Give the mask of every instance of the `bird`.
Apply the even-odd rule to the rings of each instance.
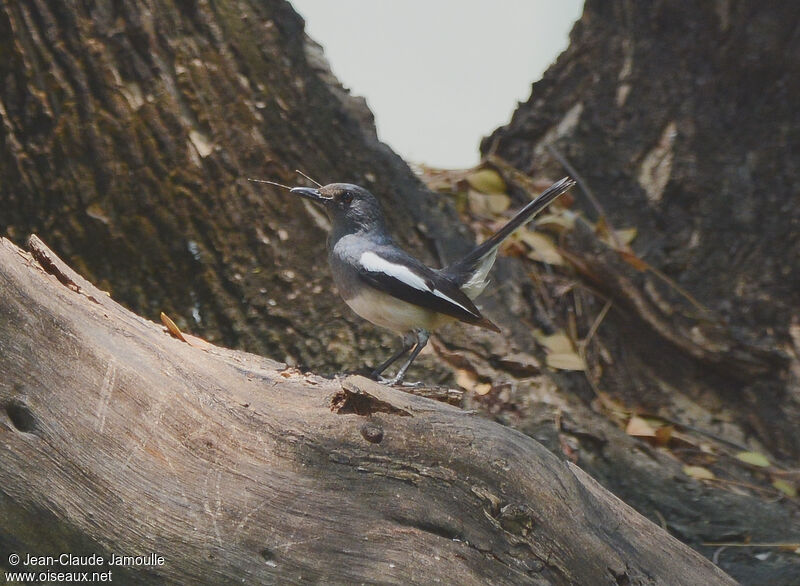
[[[576,183],[566,176],[551,186],[526,205],[491,236],[458,260],[440,269],[430,267],[395,244],[389,232],[385,215],[377,198],[368,190],[355,184],[337,183],[322,185],[312,180],[318,187],[291,187],[265,180],[252,180],[279,186],[324,208],[331,223],[331,229],[327,241],[328,259],[334,282],[343,300],[355,313],[373,324],[398,334],[401,338],[401,347],[370,373],[373,379],[389,385],[401,384],[408,369],[428,342],[430,333],[448,322],[459,321],[500,333],[500,328],[481,314],[474,301],[488,285],[488,274],[493,265],[502,242]],[[389,367],[406,354],[410,355],[391,379],[381,376]]]

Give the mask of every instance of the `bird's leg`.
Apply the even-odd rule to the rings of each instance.
[[[412,348],[416,342],[416,337],[412,331],[402,337],[402,347],[388,359],[376,368],[371,374],[371,378],[375,380],[379,380],[381,379],[380,375],[393,363],[408,352]]]
[[[387,382],[387,384],[394,385],[402,382],[407,370],[420,352],[426,345],[429,338],[429,333],[425,330],[419,329],[414,332],[416,336],[417,342],[408,359],[399,370],[395,376]]]

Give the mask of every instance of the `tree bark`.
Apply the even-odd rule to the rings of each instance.
[[[404,162],[377,139],[368,108],[345,91],[330,72],[319,47],[304,35],[302,21],[284,1],[138,2],[125,0],[76,3],[8,0],[0,5],[0,230],[20,245],[27,234],[37,231],[68,262],[134,312],[154,320],[164,310],[182,327],[216,342],[329,374],[380,362],[396,340],[352,315],[336,296],[324,258],[325,222],[311,208],[285,194],[246,182],[248,176],[294,183],[298,167],[322,181],[350,181],[367,186],[381,199],[400,243],[433,265],[453,259],[475,241],[447,198],[427,191]],[[655,280],[630,268],[581,224],[561,242],[577,268],[558,269],[501,257],[494,271],[494,288],[479,300],[482,310],[504,329],[503,336],[454,328],[440,332],[432,344],[439,356],[421,356],[410,377],[451,384],[458,369],[477,375],[492,388],[485,396],[467,392],[466,404],[543,442],[558,457],[568,456],[637,510],[710,558],[719,552],[706,541],[792,542],[800,539],[796,505],[769,486],[774,467],[760,473],[739,465],[731,479],[738,484],[700,483],[684,475],[679,458],[627,435],[598,403],[593,383],[632,410],[657,410],[714,437],[766,453],[788,473],[779,456],[792,453],[791,411],[774,416],[779,428],[771,435],[768,417],[753,417],[740,401],[729,415],[721,388],[755,403],[762,387],[776,399],[762,402],[779,412],[781,393],[792,393],[797,349],[758,341],[737,326],[709,331],[681,314],[687,309]],[[533,329],[573,331],[582,340],[609,298],[613,304],[587,347],[588,373],[551,371]],[[775,552],[765,562],[738,548],[714,556],[735,578],[754,584],[797,581],[795,554]],[[27,527],[37,514],[10,506],[3,508],[20,521],[2,532],[7,543],[48,544],[69,529],[72,544],[86,528],[86,551],[113,540],[88,527],[49,524],[47,532],[32,534]],[[199,439],[221,428],[190,410],[181,422],[198,421],[197,434],[187,431],[189,449],[206,450]],[[138,436],[118,439],[139,463],[146,452],[156,459],[163,450]],[[131,414],[151,413],[150,423],[173,420],[166,403],[136,403]],[[592,2],[578,31],[610,26]],[[93,390],[104,385],[110,354],[91,367]],[[696,434],[728,468],[734,467],[721,442]],[[599,36],[596,44],[574,50],[599,62],[608,58]],[[162,383],[163,371],[133,373],[126,362],[131,380]],[[48,480],[23,466],[32,488]],[[27,411],[11,405],[10,412],[24,428]],[[300,500],[289,506],[292,523],[301,517]],[[4,503],[18,503],[21,495],[0,491]],[[36,513],[51,519],[55,507],[46,503]],[[554,121],[573,104],[553,105]],[[61,434],[54,449],[63,450],[72,442]],[[536,194],[517,187],[518,203]],[[74,454],[80,471],[92,456]],[[62,353],[45,362],[57,371]],[[26,368],[31,361],[23,351],[15,355]],[[500,153],[525,170],[509,149]],[[20,397],[36,378],[13,390]],[[48,323],[26,314],[32,327]],[[216,348],[214,361],[231,356]],[[577,154],[556,143],[571,159]],[[46,410],[50,397],[36,407]]]
[[[346,583],[385,582],[596,584],[733,584],[721,570],[616,499],[579,468],[560,460],[528,437],[457,408],[395,390],[357,376],[334,380],[303,374],[271,360],[194,341],[191,345],[170,337],[162,329],[122,308],[71,270],[34,237],[31,257],[4,239],[0,247],[0,337],[3,341],[0,432],[3,446],[0,550],[41,555],[140,555],[152,553],[165,557],[163,566],[118,569],[126,583],[295,583],[321,580]]]
[[[325,256],[325,221],[304,203],[275,188],[249,183],[248,176],[297,184],[297,167],[322,182],[347,181],[370,187],[383,201],[403,242],[431,261],[436,248],[426,234],[440,225],[436,246],[448,250],[468,243],[454,213],[429,196],[405,163],[377,139],[371,114],[362,100],[351,97],[331,74],[321,48],[303,34],[303,20],[282,0],[191,2],[155,1],[149,7],[135,0],[105,1],[89,4],[39,0],[32,2],[11,1],[0,4],[0,150],[0,231],[20,243],[30,232],[45,235],[56,251],[126,306],[154,320],[164,310],[182,327],[227,345],[331,372],[385,355],[380,345],[396,341],[350,314],[333,293]]]
[[[800,135],[800,119],[791,96],[799,92],[798,14],[787,5],[727,1],[694,5],[668,0],[652,3],[586,1],[583,17],[574,27],[569,48],[534,86],[529,100],[518,108],[509,124],[497,130],[482,143],[482,153],[526,174],[558,176],[567,167],[581,176],[583,189],[575,192],[577,208],[599,233],[602,227],[638,229],[630,250],[615,251],[582,223],[562,241],[582,282],[613,304],[593,339],[597,346],[587,349],[591,375],[558,383],[591,402],[597,390],[635,412],[658,414],[727,442],[733,450],[757,450],[795,471],[800,453],[800,384],[799,265],[797,193],[800,189],[800,168],[794,155]],[[740,543],[755,534],[772,534],[779,542],[800,536],[796,504],[788,503],[785,520],[764,509],[762,498],[756,508],[722,505],[709,493],[695,516],[688,514],[692,499],[679,483],[668,481],[663,492],[643,473],[634,482],[607,451],[582,440],[581,463],[609,489],[652,519],[663,515],[673,534],[686,536],[689,542],[716,541],[728,528]],[[753,555],[727,550],[714,557],[739,580],[748,583],[795,583],[800,577],[796,559],[785,558],[769,569],[746,560]],[[578,331],[588,331],[600,308],[595,304],[589,319],[579,320],[570,304],[556,303],[551,319],[556,330],[578,321]],[[517,425],[543,433],[542,415],[531,414]],[[732,470],[722,459],[694,460],[723,474]],[[603,443],[619,458],[618,442]],[[674,517],[662,511],[674,509],[671,502],[683,511]],[[689,463],[694,446],[678,456]],[[716,530],[699,527],[711,519]],[[563,290],[565,280],[556,279],[553,284]]]
[[[795,154],[800,136],[800,117],[792,97],[800,92],[800,21],[793,5],[729,0],[698,5],[671,0],[648,3],[587,0],[583,16],[572,32],[570,47],[533,88],[531,98],[516,111],[508,125],[497,130],[481,144],[484,154],[500,157],[525,173],[563,173],[565,162],[578,172],[595,197],[578,195],[578,206],[589,218],[601,217],[616,228],[637,228],[633,251],[651,268],[642,274],[623,263],[587,263],[593,274],[583,276],[628,310],[628,317],[613,311],[603,326],[603,337],[616,364],[607,364],[599,385],[624,402],[654,412],[680,413],[689,404],[699,420],[708,415],[731,420],[777,456],[796,463],[800,457],[800,382],[797,377],[800,349],[797,309],[800,305],[800,240],[796,237],[800,208],[795,204],[800,187],[800,171]],[[576,244],[584,253],[597,248],[586,238]]]

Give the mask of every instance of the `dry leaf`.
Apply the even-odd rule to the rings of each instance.
[[[791,498],[797,497],[797,491],[796,487],[792,484],[782,479],[776,479],[772,484],[772,486]]]
[[[541,370],[541,364],[534,356],[521,352],[513,352],[504,356],[498,360],[500,364],[518,374],[538,374]]]
[[[554,242],[547,235],[522,228],[518,233],[518,238],[532,249],[528,255],[531,259],[553,265],[564,265],[565,261],[559,252]]]
[[[470,391],[474,389],[476,385],[477,381],[477,376],[474,372],[467,370],[463,369],[459,369],[456,371],[455,378],[456,384],[462,388],[466,391]]]
[[[578,371],[582,371],[587,369],[583,360],[576,352],[572,352],[568,353],[549,353],[546,358],[547,365],[553,368],[561,370]]]
[[[510,207],[511,201],[509,196],[501,193],[495,194],[485,194],[473,190],[469,190],[468,195],[468,203],[470,212],[475,215],[485,217],[493,217],[503,213]]]
[[[638,232],[636,227],[632,227],[630,228],[620,229],[615,231],[617,241],[624,245],[629,245],[636,237]]]
[[[502,177],[495,171],[491,169],[481,169],[465,177],[468,184],[474,189],[485,194],[504,194],[507,190],[506,184]]]
[[[453,182],[446,179],[433,179],[427,181],[427,186],[430,190],[438,192],[451,192],[453,189]]]
[[[537,336],[537,340],[549,351],[553,353],[572,353],[574,349],[571,341],[564,331],[560,331],[548,336]]]
[[[693,478],[700,480],[713,480],[715,477],[714,473],[710,470],[706,468],[699,466],[687,466],[689,465],[683,467],[683,472],[687,475]]]
[[[656,430],[644,419],[637,416],[634,416],[630,418],[626,427],[626,434],[637,437],[649,437],[656,438]]]
[[[692,436],[673,429],[670,440],[676,443],[683,444],[704,451],[706,451],[701,448],[706,444],[702,444],[699,440]]]
[[[479,395],[483,396],[489,393],[492,389],[492,385],[489,383],[480,383],[475,385],[474,392]]]
[[[479,383],[477,374],[472,371],[464,369],[458,369],[455,375],[456,383],[466,391],[470,392],[470,391],[482,396],[488,394],[491,390],[493,386],[489,383]]]
[[[632,266],[639,271],[644,271],[649,268],[649,264],[634,254],[633,252],[625,250],[618,250],[618,252],[624,261]]]
[[[192,346],[203,350],[207,350],[211,348],[212,344],[205,340],[201,338],[188,334],[183,334],[184,340]]]
[[[107,225],[111,225],[111,220],[107,212],[103,208],[100,204],[95,202],[88,205],[85,211],[88,216],[103,223]]]
[[[501,246],[501,256],[522,257],[526,257],[529,251],[527,247],[521,243],[509,237]]]
[[[624,250],[631,252],[628,246],[636,237],[638,233],[637,228],[633,227],[616,230],[612,233],[607,224],[604,218],[600,218],[595,226],[595,232],[599,239],[613,248],[620,250]]]
[[[612,417],[619,419],[627,419],[630,411],[624,404],[617,400],[612,398],[605,393],[601,391],[598,395],[597,399],[602,407],[604,409],[610,413]]]
[[[162,322],[172,336],[184,342],[187,342],[178,326],[163,312],[161,312],[160,317]]]
[[[674,427],[670,425],[666,425],[658,428],[655,431],[655,436],[657,445],[662,446],[668,445],[672,437],[674,431]]]
[[[565,332],[559,331],[554,334],[542,337],[539,341],[549,351],[554,353],[567,352],[573,352],[573,347],[572,342]]]
[[[539,343],[546,348],[547,353],[546,360],[547,365],[554,369],[565,370],[585,370],[586,366],[583,360],[574,349],[572,342],[564,332],[560,331],[548,336],[544,335],[540,330],[534,331],[534,336]]]
[[[189,138],[191,142],[195,147],[200,157],[205,158],[213,151],[213,144],[209,136],[202,132],[197,130],[190,130],[189,134]]]
[[[575,219],[575,214],[570,214],[563,213],[559,214],[545,214],[536,218],[536,226],[548,226],[552,227],[554,226],[564,230],[570,230],[574,229]]]
[[[739,460],[743,462],[754,466],[761,467],[769,467],[770,463],[766,456],[760,453],[756,452],[751,452],[745,451],[745,452],[736,453],[735,457]]]
[[[606,241],[609,234],[609,230],[608,225],[604,216],[600,216],[594,227],[595,234],[597,235],[600,240]]]

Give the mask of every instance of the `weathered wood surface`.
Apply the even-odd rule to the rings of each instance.
[[[427,191],[403,161],[378,141],[368,108],[345,92],[326,65],[321,49],[304,34],[302,20],[284,0],[190,2],[106,0],[85,3],[39,0],[32,2],[0,2],[0,233],[21,244],[28,233],[38,232],[65,260],[134,312],[153,320],[165,310],[180,326],[216,342],[331,373],[379,363],[397,340],[353,315],[333,292],[324,252],[324,222],[300,201],[247,182],[249,175],[293,183],[298,166],[321,181],[346,180],[366,185],[382,200],[401,244],[437,267],[469,248],[476,238],[457,217],[451,198]],[[662,282],[626,266],[585,233],[562,242],[589,272],[499,259],[492,279],[498,286],[479,299],[481,309],[503,328],[503,336],[458,327],[438,333],[439,356],[421,355],[411,378],[452,383],[455,368],[476,373],[493,388],[485,397],[466,393],[469,405],[536,438],[561,458],[566,454],[626,502],[747,584],[798,582],[796,555],[782,551],[704,547],[705,542],[793,542],[800,538],[796,499],[780,499],[768,474],[730,474],[730,458],[715,448],[720,482],[698,483],[681,472],[685,460],[629,436],[596,405],[592,383],[634,412],[652,412],[763,453],[785,470],[794,468],[795,429],[772,424],[791,423],[785,397],[796,397],[799,347],[786,340],[785,318],[764,320],[774,307],[792,307],[794,297],[773,293],[753,311],[735,295],[733,283],[703,278],[680,283],[703,300],[749,311],[756,332],[780,335],[745,349],[767,348],[772,375],[746,377],[723,345],[753,337],[722,328],[723,352],[708,326]],[[674,31],[687,46],[699,37],[684,35],[686,26],[708,41],[696,55],[701,66],[720,44],[696,20],[708,21],[710,10],[734,16],[724,47],[733,58],[717,70],[742,72],[736,39],[766,39],[765,48],[798,36],[770,35],[771,26],[740,30],[748,18],[737,1],[689,9],[663,30],[657,20],[680,2],[664,2],[654,9],[621,2],[589,2],[567,55],[535,90],[536,113],[517,115],[535,123],[515,134],[520,146],[497,151],[521,169],[560,176],[564,171],[555,163],[525,168],[531,142],[560,121],[580,99],[584,108],[575,132],[554,142],[579,168],[602,198],[616,227],[638,226],[636,252],[653,250],[661,228],[672,240],[679,269],[689,216],[710,224],[721,217],[704,190],[702,210],[687,204],[647,221],[629,220],[628,212],[649,210],[630,181],[616,182],[617,172],[657,143],[665,123],[643,104],[635,107],[642,117],[608,105],[619,83],[632,83],[629,106],[647,92],[669,99],[688,88],[669,75],[652,78],[654,68],[683,68],[684,56],[671,50]],[[570,330],[582,341],[609,298],[613,305],[585,351],[591,367],[587,373],[551,371],[532,331]],[[757,197],[762,214],[790,227],[791,216],[773,204],[792,201],[777,188]],[[758,128],[743,134],[785,140],[776,108],[753,119]],[[732,196],[748,193],[723,166],[712,166],[700,185],[715,185],[721,175]],[[648,128],[626,128],[609,144],[601,133],[608,113]],[[792,253],[774,256],[762,246],[747,265],[778,267]],[[725,258],[697,255],[726,277],[734,274]],[[626,53],[634,56],[631,81],[618,81]],[[777,148],[770,146],[747,161],[776,161]],[[725,233],[753,238],[760,225],[754,215],[749,228]],[[789,47],[775,51],[775,65],[800,54]],[[676,149],[673,170],[698,157]],[[724,108],[716,137],[731,136]],[[695,119],[717,125],[715,111],[707,109]],[[676,201],[676,173],[662,202]],[[759,147],[737,139],[728,145],[757,152]],[[721,237],[712,227],[700,241],[703,246]],[[696,287],[721,283],[717,297]],[[517,190],[515,206],[536,194]],[[772,278],[786,290],[792,278]],[[730,160],[718,139],[718,158]],[[676,275],[650,254],[647,260]],[[733,126],[742,128],[745,110]]]
[[[527,436],[457,408],[354,377],[332,380],[291,370],[272,360],[212,346],[198,348],[168,336],[160,327],[129,312],[65,266],[39,240],[30,241],[36,258],[3,239],[0,249],[0,386],[2,462],[0,469],[0,546],[6,552],[138,555],[153,552],[165,557],[163,567],[119,572],[127,583],[296,583],[309,581],[415,583],[733,584],[721,570],[622,503],[574,465],[565,463]]]

